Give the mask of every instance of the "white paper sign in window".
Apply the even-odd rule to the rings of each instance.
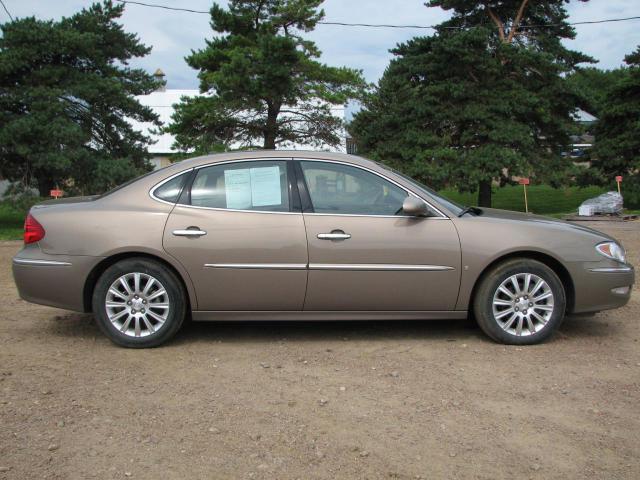
[[[226,204],[227,208],[236,209],[249,209],[255,207],[282,205],[280,181],[280,168],[277,166],[270,167],[261,167],[246,169],[225,170],[225,182]]]
[[[225,182],[226,204],[227,208],[238,209],[246,209],[251,208],[252,201],[251,192],[251,186],[250,169],[236,169],[232,170],[224,170]]]
[[[254,207],[281,205],[280,169],[278,166],[251,168],[250,170],[252,203]]]

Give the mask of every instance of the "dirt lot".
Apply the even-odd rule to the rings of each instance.
[[[9,265],[19,244],[0,243],[0,438],[0,479],[57,478],[183,478],[187,479],[240,478],[421,478],[538,479],[561,478],[640,479],[640,294],[636,291],[627,308],[589,318],[569,318],[555,337],[544,345],[526,348],[498,346],[464,322],[189,324],[168,347],[138,351],[116,348],[100,334],[91,317],[33,305],[18,300]],[[634,265],[640,258],[640,222],[594,225],[623,240]]]

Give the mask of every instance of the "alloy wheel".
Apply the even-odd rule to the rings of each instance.
[[[155,333],[163,327],[168,317],[171,308],[168,294],[164,286],[154,277],[144,273],[135,272],[125,274],[116,279],[108,289],[105,301],[105,305],[107,316],[112,325],[123,334],[132,337],[144,337]]]
[[[550,286],[544,279],[537,275],[530,273],[517,273],[506,278],[498,287],[493,295],[492,308],[494,318],[500,327],[509,334],[517,336],[527,336],[532,335],[542,330],[551,318],[554,311],[554,296]]]

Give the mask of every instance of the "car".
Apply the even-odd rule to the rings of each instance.
[[[534,344],[549,338],[567,314],[586,313],[621,307],[629,301],[635,270],[626,260],[622,245],[604,233],[563,221],[524,213],[458,205],[424,185],[377,162],[353,155],[300,151],[245,151],[192,158],[150,173],[100,196],[48,200],[33,207],[25,220],[24,247],[13,259],[13,273],[20,296],[30,302],[93,314],[102,332],[118,345],[137,348],[159,346],[174,336],[185,320],[416,320],[473,318],[492,340],[507,344]]]

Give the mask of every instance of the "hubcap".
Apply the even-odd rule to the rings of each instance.
[[[127,336],[136,337],[144,337],[155,333],[162,328],[166,321],[170,310],[169,298],[165,288],[157,279],[147,274],[135,272],[123,275],[114,281],[107,292],[105,303],[106,313],[112,325]]]
[[[529,273],[518,273],[507,278],[499,285],[493,297],[492,308],[494,318],[503,330],[513,335],[520,336],[526,336],[534,334],[542,330],[550,319],[554,310],[554,298],[553,293],[547,282],[537,275]]]

